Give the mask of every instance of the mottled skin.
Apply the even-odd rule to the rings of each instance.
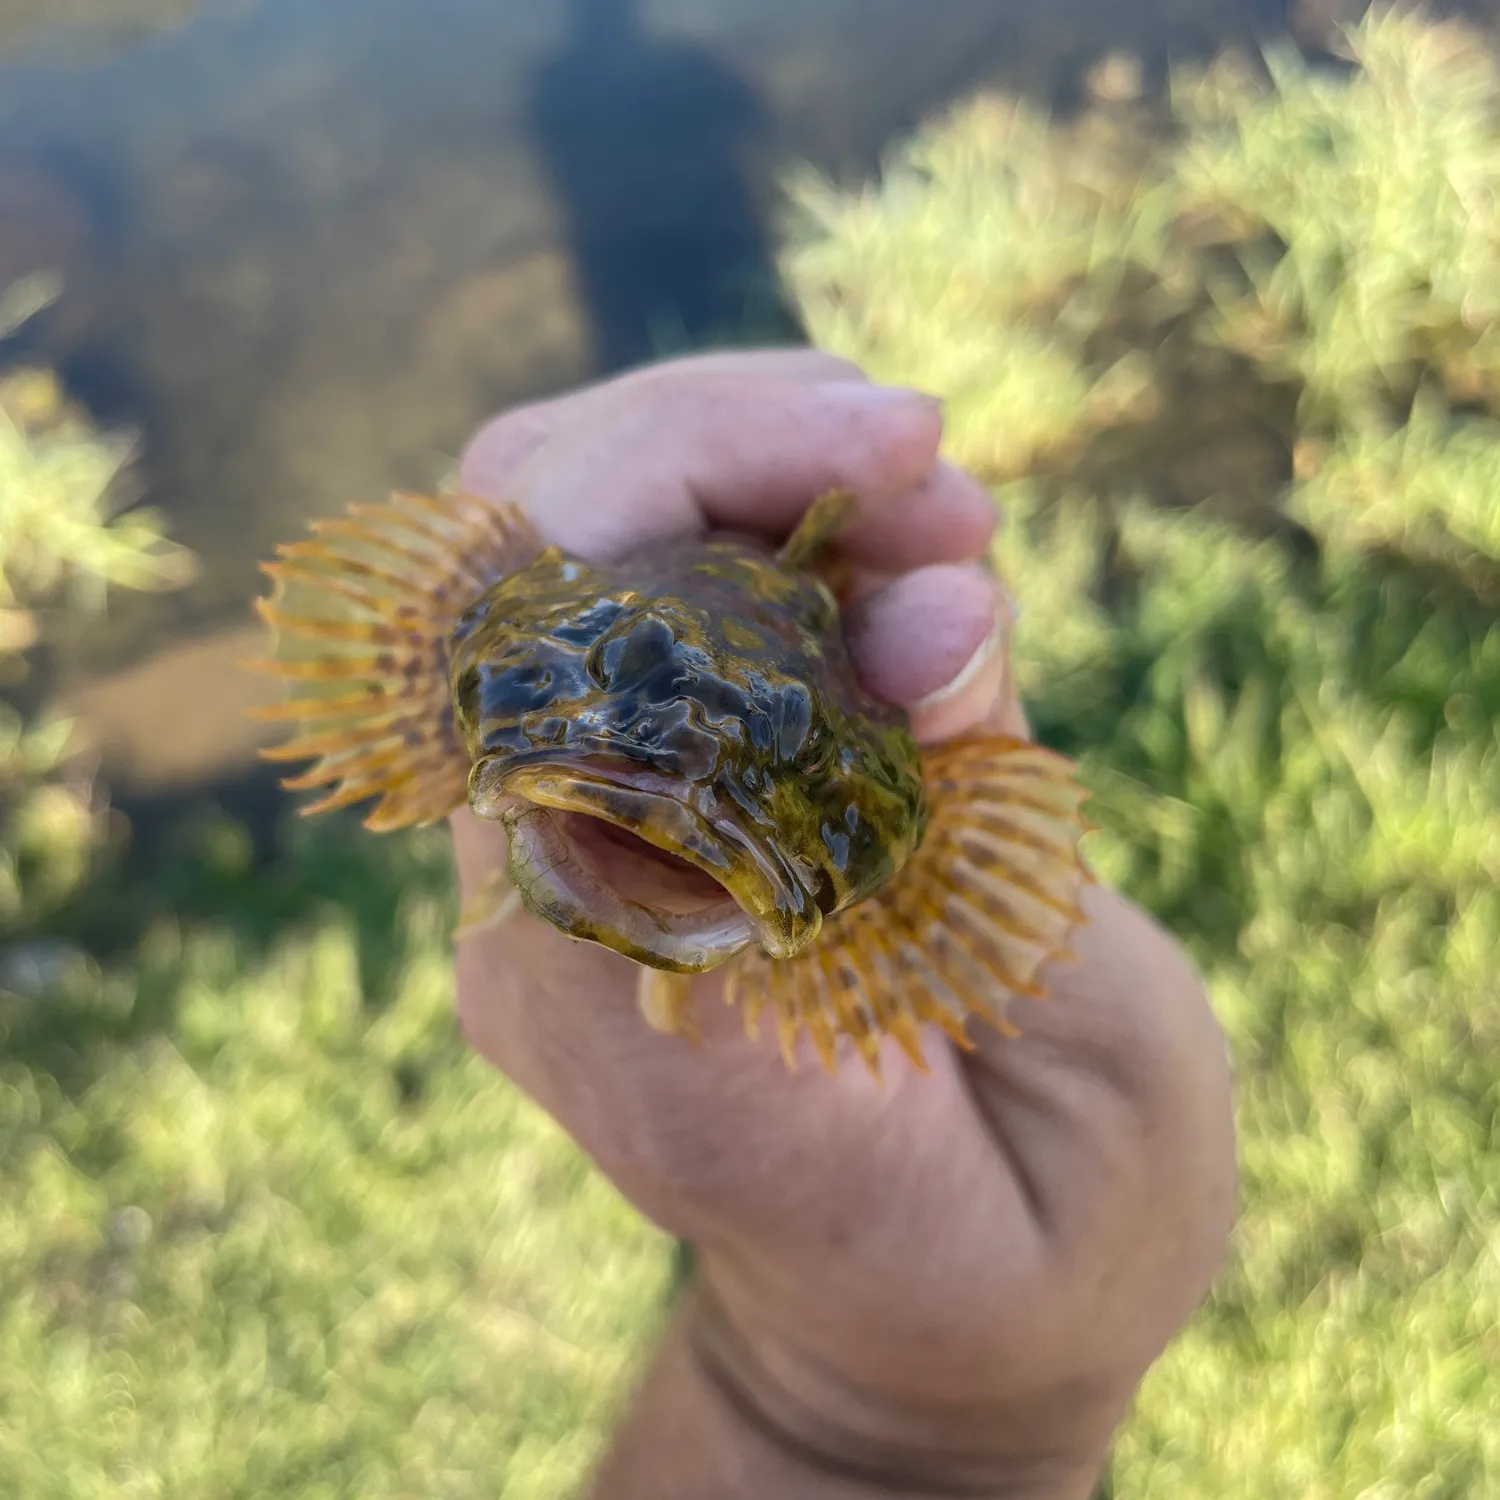
[[[583,563],[550,546],[530,564],[497,582],[464,613],[449,640],[449,681],[460,735],[472,762],[470,802],[484,814],[491,790],[544,769],[593,797],[589,810],[712,873],[762,922],[761,946],[778,957],[790,957],[816,940],[823,916],[861,901],[899,870],[923,837],[926,809],[917,747],[903,715],[862,690],[849,660],[834,598],[797,549],[778,557],[757,540],[724,538],[677,542],[611,565]],[[568,931],[644,958],[584,914],[572,913]],[[633,788],[660,793],[649,809],[628,795]],[[694,816],[692,830],[673,822],[682,806]],[[712,965],[652,960],[678,970]]]

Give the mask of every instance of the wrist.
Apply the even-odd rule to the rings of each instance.
[[[899,1500],[1088,1500],[1105,1464],[1103,1452],[1084,1456],[1046,1438],[1052,1423],[1041,1413],[997,1410],[993,1405],[922,1407],[859,1386],[767,1335],[754,1318],[733,1310],[709,1277],[699,1274],[685,1292],[679,1316],[683,1344],[696,1375],[719,1404],[757,1438],[832,1487],[829,1494]]]

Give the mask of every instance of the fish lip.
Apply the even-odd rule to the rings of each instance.
[[[738,812],[716,805],[706,813],[700,790],[687,780],[659,772],[606,746],[582,752],[484,755],[474,763],[469,782],[469,806],[478,817],[505,825],[510,843],[511,874],[523,902],[538,915],[575,936],[600,941],[651,967],[697,973],[718,966],[754,941],[772,958],[791,958],[816,938],[823,916],[811,895],[780,861],[768,855]],[[719,882],[736,905],[739,920],[703,929],[658,916],[662,933],[636,931],[631,941],[618,929],[601,936],[597,914],[581,906],[557,860],[545,813],[576,812],[612,824],[688,863]]]

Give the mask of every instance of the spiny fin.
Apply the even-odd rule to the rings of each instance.
[[[637,993],[639,1009],[649,1025],[655,1030],[697,1042],[700,1034],[690,975],[658,970],[644,966],[640,968]]]
[[[304,817],[377,798],[364,826],[379,831],[435,822],[465,802],[469,761],[457,735],[448,688],[445,643],[464,610],[494,582],[532,561],[544,546],[521,510],[462,493],[435,497],[396,493],[385,506],[350,505],[348,517],[312,523],[313,538],[278,547],[279,561],[261,564],[277,586],[271,597],[256,600],[256,610],[291,654],[241,665],[313,688],[255,717],[297,725],[292,740],[261,752],[267,760],[312,759],[312,768],[282,785],[327,788],[325,796],[301,809]],[[281,607],[288,584],[295,587],[299,602],[295,612]]]
[[[478,887],[463,904],[458,923],[452,934],[453,942],[459,942],[477,933],[501,925],[520,908],[521,899],[510,878],[507,865],[501,864],[492,868],[483,878]]]
[[[815,499],[777,554],[778,564],[792,572],[812,567],[846,524],[852,515],[857,502],[854,492],[846,489],[837,489],[826,492]]]
[[[827,1071],[836,1072],[836,1042],[846,1038],[878,1079],[880,1039],[891,1035],[915,1065],[926,1072],[918,1027],[932,1021],[966,1051],[974,1046],[964,1024],[974,1015],[1008,1036],[1018,1032],[1005,1013],[1010,996],[1044,998],[1038,976],[1045,964],[1068,957],[1072,931],[1084,921],[1080,898],[1092,878],[1079,853],[1085,794],[1063,756],[1012,737],[984,735],[924,751],[923,770],[929,805],[929,824],[920,847],[889,883],[863,902],[828,918],[814,947],[790,960],[772,960],[758,950],[745,950],[726,973],[726,1000],[743,1007],[746,1029],[755,1037],[763,1011],[775,1016],[786,1065],[795,1068],[797,1036],[806,1029]]]

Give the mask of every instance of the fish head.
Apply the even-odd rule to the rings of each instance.
[[[460,618],[448,643],[449,687],[456,724],[470,759],[469,806],[507,829],[512,880],[528,909],[573,936],[599,942],[651,967],[684,972],[710,970],[752,943],[773,958],[791,958],[815,943],[825,916],[863,898],[893,876],[920,841],[927,814],[916,746],[899,712],[868,695],[854,678],[833,596],[812,573],[783,568],[764,546],[750,538],[670,543],[613,564],[587,564],[553,547],[485,592]]]

